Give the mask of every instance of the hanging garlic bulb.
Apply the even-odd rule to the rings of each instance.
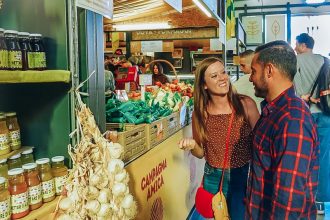
[[[115,183],[113,186],[112,190],[112,194],[115,196],[119,196],[125,193],[127,188],[125,184],[121,183]]]
[[[113,159],[119,159],[122,155],[124,151],[124,150],[123,146],[118,143],[114,143],[110,142],[107,146],[108,146],[109,154],[110,152],[110,157]]]
[[[88,200],[85,206],[85,207],[89,212],[93,214],[97,214],[99,212],[100,208],[100,203],[96,200],[90,200],[89,202]]]

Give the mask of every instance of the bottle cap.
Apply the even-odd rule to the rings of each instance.
[[[17,34],[18,32],[14,30],[5,30],[4,33],[7,34]]]
[[[5,113],[5,116],[7,117],[16,116],[16,112],[9,112]]]
[[[8,171],[8,175],[10,176],[22,174],[24,170],[21,168],[14,168],[16,169],[12,169]]]
[[[33,149],[32,148],[30,149],[25,150],[20,154],[26,155],[24,154],[29,154],[33,153]]]
[[[5,159],[1,159],[0,162],[1,163],[6,163],[7,161],[6,157]]]
[[[36,160],[36,163],[39,165],[45,164],[50,162],[50,159],[48,158],[43,158]]]
[[[34,34],[30,34],[30,37],[42,37],[42,35],[37,33],[32,33]]]
[[[37,167],[37,164],[35,163],[28,163],[26,164],[25,164],[21,167],[25,170],[33,169]]]
[[[10,159],[16,159],[21,157],[21,154],[19,153],[14,155],[10,157],[8,158]]]
[[[64,161],[64,156],[54,156],[56,157],[52,157],[51,160],[53,162],[60,162]]]
[[[6,179],[7,178],[1,177],[0,178],[0,184],[1,184],[5,183]]]
[[[18,32],[18,35],[21,36],[29,36],[31,34],[27,32]]]

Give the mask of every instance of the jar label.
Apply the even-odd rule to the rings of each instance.
[[[34,52],[34,68],[46,68],[46,57],[45,52]]]
[[[51,197],[55,195],[55,188],[54,179],[51,179],[51,180],[43,182],[42,183],[42,193],[43,199],[46,199]]]
[[[4,151],[9,149],[10,148],[9,143],[9,139],[8,134],[0,134],[0,151]]]
[[[57,177],[55,177],[56,195],[57,194],[61,194],[63,186],[64,186],[67,180],[68,176],[66,174],[65,176]]]
[[[21,69],[22,67],[22,55],[21,51],[8,51],[8,60],[9,68],[14,69]]]
[[[26,192],[20,194],[14,195],[11,196],[12,202],[11,200],[12,208],[12,214],[16,214],[24,212],[29,209],[28,194],[27,190]]]
[[[21,145],[20,130],[13,130],[15,131],[11,131],[9,132],[10,142],[10,146],[13,148],[22,146]]]
[[[2,201],[0,203],[0,220],[6,220],[10,219],[11,213],[10,198],[6,199],[8,200]]]
[[[6,50],[0,50],[0,68],[8,68],[8,51]]]
[[[29,187],[29,204],[32,205],[36,204],[42,201],[42,188],[40,183],[39,185],[35,186]]]
[[[34,53],[33,52],[29,52],[27,53],[28,59],[28,69],[33,69],[34,67]]]

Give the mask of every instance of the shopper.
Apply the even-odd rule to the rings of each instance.
[[[312,98],[310,94],[319,72],[324,62],[323,57],[313,53],[314,39],[306,33],[302,33],[296,37],[296,45],[295,49],[297,53],[297,73],[294,79],[294,83],[297,94],[302,98],[307,101],[311,99],[310,109],[314,120],[317,125],[317,131],[320,142],[320,166],[318,182],[319,182],[316,198],[317,209],[319,214],[324,214],[324,202],[330,202],[330,149],[330,116],[325,115],[317,105],[316,92]]]
[[[195,76],[194,105],[194,110],[192,120],[193,134],[193,138],[183,138],[179,143],[179,148],[186,150],[190,150],[193,155],[199,158],[205,158],[206,161],[204,171],[203,185],[204,189],[214,194],[218,193],[222,169],[225,169],[225,175],[222,189],[226,197],[231,220],[240,220],[244,218],[245,207],[243,201],[245,195],[249,164],[251,159],[252,139],[252,130],[259,117],[259,114],[255,102],[248,96],[237,94],[233,89],[229,79],[229,75],[225,71],[223,61],[217,58],[212,57],[204,60],[197,67]],[[226,142],[227,136],[229,141],[228,161],[224,166],[224,158],[226,154]],[[232,127],[229,137],[227,135],[228,127]],[[231,116],[233,118],[232,126],[230,126]]]
[[[238,80],[233,83],[233,85],[236,89],[238,93],[246,95],[250,97],[256,102],[259,112],[261,111],[260,106],[260,104],[263,99],[256,97],[254,93],[254,89],[253,85],[249,80],[252,71],[251,69],[251,65],[252,59],[254,55],[254,51],[252,50],[246,50],[240,54],[239,60],[240,66],[240,70],[245,74],[238,79]]]
[[[254,83],[256,96],[266,98],[262,103],[262,115],[255,126],[253,144],[253,156],[247,194],[247,212],[246,219],[271,220],[277,220],[316,219],[315,195],[317,187],[318,163],[318,157],[319,149],[316,128],[309,110],[304,101],[295,95],[292,81],[296,72],[296,57],[293,49],[285,41],[274,41],[258,47],[257,48],[252,63],[252,73],[249,79]]]
[[[152,72],[152,81],[153,85],[156,85],[156,82],[159,82],[163,84],[168,83],[169,83],[169,81],[167,77],[163,72],[163,68],[161,64],[157,62],[150,65],[150,69]]]

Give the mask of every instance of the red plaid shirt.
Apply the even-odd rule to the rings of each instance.
[[[262,110],[262,114],[256,125],[254,130],[253,151],[253,156],[247,194],[247,210],[246,219],[262,220],[311,219],[316,219],[315,195],[318,182],[318,163],[319,145],[316,131],[316,127],[312,119],[311,114],[305,102],[296,96],[293,86],[280,95],[270,103],[265,106]]]

